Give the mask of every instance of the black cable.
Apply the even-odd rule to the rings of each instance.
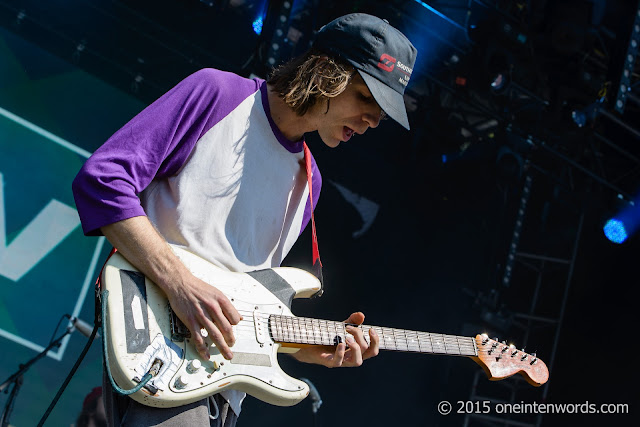
[[[63,320],[63,319],[68,318],[68,319],[72,318],[67,314],[64,314],[59,320],[49,341],[49,345],[50,344],[53,342],[57,332]]]
[[[59,390],[43,416],[38,424],[38,427],[41,427],[44,423],[53,409],[62,394],[84,358],[90,347],[96,335],[99,328],[99,324],[95,324],[94,328],[90,337],[82,352],[74,365],[72,369]]]

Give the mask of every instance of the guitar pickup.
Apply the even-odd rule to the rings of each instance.
[[[256,335],[256,339],[261,345],[265,343],[265,335],[266,325],[263,318],[260,317],[260,313],[256,307],[253,312],[254,327]]]
[[[182,342],[186,339],[191,337],[191,334],[189,330],[173,311],[170,305],[168,303],[167,306],[170,320],[171,336],[172,341],[177,342]]]

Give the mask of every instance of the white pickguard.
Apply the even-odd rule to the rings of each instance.
[[[134,298],[130,304],[131,308],[125,307],[121,271],[138,271],[117,252],[107,262],[103,271],[102,287],[109,291],[105,323],[109,364],[114,380],[122,389],[132,389],[137,383],[132,379],[141,377],[157,358],[163,362],[159,373],[148,385],[158,388],[154,396],[145,388],[130,396],[137,401],[148,406],[163,407],[179,406],[196,401],[229,388],[241,390],[265,402],[280,406],[294,405],[305,398],[309,392],[307,384],[284,373],[278,365],[277,353],[284,350],[271,337],[268,321],[269,314],[292,315],[291,310],[262,284],[248,274],[227,272],[180,248],[172,247],[175,253],[194,275],[219,289],[231,300],[244,319],[233,328],[237,343],[232,347],[234,358],[230,361],[223,358],[215,346],[210,347],[211,360],[202,360],[187,339],[182,342],[172,341],[168,305],[165,295],[155,284],[145,278],[146,301]],[[294,268],[272,268],[295,292],[294,298],[308,298],[320,289],[320,282],[310,273]],[[128,352],[126,328],[142,334],[149,343],[143,351]],[[145,331],[139,331],[146,315],[148,326]],[[198,370],[193,369],[193,363],[201,363]],[[131,320],[125,319],[125,313],[130,313]]]

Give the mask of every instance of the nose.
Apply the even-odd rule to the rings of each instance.
[[[364,121],[368,124],[368,127],[372,128],[376,128],[379,124],[384,113],[380,107],[376,106],[375,110],[366,113],[363,117]]]

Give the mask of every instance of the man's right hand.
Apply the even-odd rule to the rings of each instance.
[[[189,273],[190,277],[186,277],[179,287],[170,287],[171,291],[166,291],[171,308],[189,329],[195,346],[201,357],[206,360],[210,359],[209,345],[200,331],[204,328],[211,340],[226,359],[231,359],[233,355],[230,348],[235,342],[232,326],[237,324],[243,319],[229,299],[218,289],[197,278]]]
[[[210,356],[207,343],[201,333],[201,329],[206,329],[210,338],[226,359],[231,359],[233,355],[230,348],[235,342],[232,326],[238,324],[242,318],[230,301],[220,290],[195,277],[174,254],[170,247],[145,216],[126,219],[101,228],[101,230],[110,242],[127,260],[164,291],[174,312],[189,329],[197,350],[203,359],[208,360]]]

